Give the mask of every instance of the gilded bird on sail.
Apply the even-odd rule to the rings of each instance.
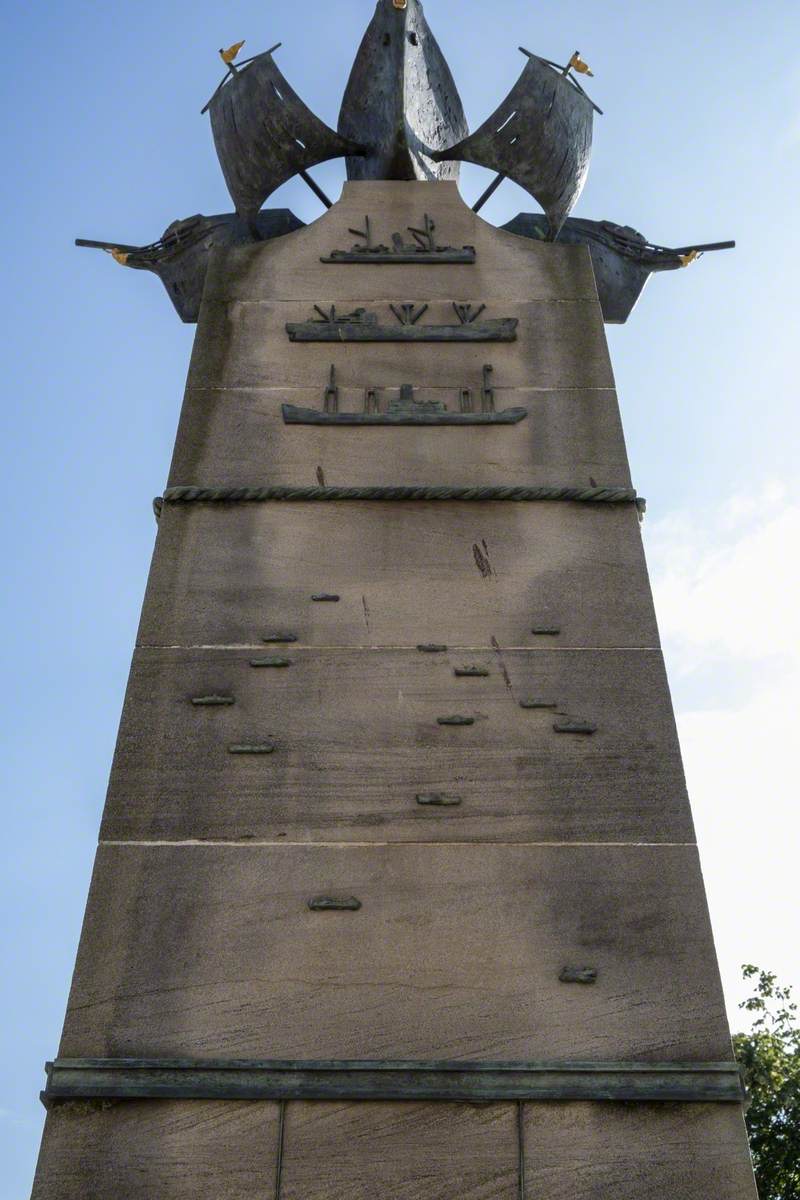
[[[593,72],[585,61],[581,57],[580,52],[576,51],[569,60],[568,69],[572,69],[579,73],[593,77]]]
[[[701,256],[701,252],[696,249],[692,249],[686,253],[678,255],[681,267],[685,268],[689,266]]]
[[[233,44],[226,49],[220,49],[219,53],[222,60],[227,66],[231,66],[245,43],[245,39]]]
[[[129,253],[121,251],[118,247],[111,247],[108,251],[117,263],[121,265],[128,265]]]

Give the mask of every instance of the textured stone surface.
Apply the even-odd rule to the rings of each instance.
[[[632,505],[610,506],[555,502],[470,504],[356,503],[164,506],[139,635],[140,643],[156,645],[254,645],[270,629],[291,630],[303,644],[314,646],[412,647],[429,641],[468,647],[554,647],[654,647],[658,638],[636,511]],[[530,632],[541,624],[560,628],[558,641],[544,643]],[[341,596],[338,604],[319,605],[310,599],[321,591]]]
[[[741,1111],[734,1105],[566,1104],[525,1106],[526,1152],[526,1179],[528,1194],[542,1200],[662,1200],[665,1196],[683,1200],[709,1200],[709,1196],[733,1200],[757,1200]]]
[[[288,1107],[282,1191],[283,1200],[375,1200],[376,1195],[385,1200],[518,1200],[516,1111],[513,1105],[499,1104],[482,1107],[437,1104],[397,1103],[332,1105],[297,1103]]]
[[[100,848],[60,1053],[66,1057],[452,1058],[546,1060],[724,1060],[732,1056],[697,855],[692,847],[442,846],[104,846]],[[356,896],[363,905],[359,912],[310,912],[308,899],[325,894]],[[567,964],[597,968],[598,982],[589,988],[563,985],[558,976]]]
[[[279,648],[292,665],[284,670],[256,669],[249,664],[265,652],[260,650],[139,650],[136,655],[113,767],[103,831],[104,838],[287,837],[291,840],[485,840],[668,841],[691,839],[692,827],[660,652],[473,651],[426,655],[417,651],[325,651]],[[458,792],[465,802],[457,809],[427,811],[415,803],[417,793]],[[593,737],[558,736],[553,722],[569,718],[598,727]],[[266,757],[230,756],[230,744],[272,742],[276,751]],[[233,697],[235,705],[196,708],[190,700],[211,695]],[[436,722],[456,714],[475,720],[470,727],[446,728]],[[487,677],[455,677],[455,669],[476,665],[488,671]],[[559,709],[523,710],[521,700],[555,701]]]
[[[538,301],[499,315],[520,316],[519,342],[502,345],[484,345],[477,343],[410,344],[402,347],[381,343],[326,345],[288,342],[284,323],[307,318],[307,305],[203,301],[189,376],[189,385],[234,388],[275,387],[306,387],[323,391],[331,363],[335,364],[340,384],[345,387],[397,387],[403,382],[451,389],[455,395],[460,387],[480,388],[483,364],[493,363],[496,387],[581,388],[614,387],[599,304],[594,301]],[[410,299],[425,300],[424,284]],[[331,296],[317,298],[330,303]]]
[[[119,1104],[75,1103],[55,1108],[47,1117],[37,1175],[31,1200],[220,1200],[249,1200],[274,1197],[278,1105],[269,1102],[133,1101]]]
[[[604,485],[631,486],[614,391],[599,389],[553,391],[496,389],[496,408],[524,407],[530,415],[519,424],[476,427],[334,427],[283,425],[281,403],[321,410],[323,387],[301,389],[216,390],[188,389],[169,479],[169,484],[317,484],[320,471],[330,485],[384,485],[388,483],[458,484],[573,484],[587,487],[592,477]],[[451,411],[458,409],[455,389],[419,388],[416,394],[421,401],[442,400]],[[341,388],[340,410],[363,411],[364,388]],[[481,405],[476,390],[472,400],[477,411]]]
[[[456,183],[411,183],[375,181],[345,184],[340,202],[313,224],[266,245],[237,248],[214,257],[204,293],[207,300],[260,300],[319,301],[322,283],[331,301],[414,300],[419,296],[456,300],[507,301],[511,296],[527,300],[591,300],[599,304],[588,250],[584,247],[539,244],[495,228],[471,212],[461,198]],[[426,212],[437,222],[437,243],[459,247],[470,244],[476,247],[476,261],[473,265],[341,266],[320,264],[319,259],[336,249],[349,250],[356,240],[348,227],[363,229],[365,213],[371,216],[375,241],[389,243],[395,230],[411,241],[407,226],[420,226]]]
[[[669,700],[635,509],[556,504],[165,505],[154,558],[61,1048],[62,1056],[730,1061],[731,1049]],[[492,229],[466,207],[453,184],[349,183],[339,204],[314,224],[282,239],[213,253],[169,482],[206,485],[524,484],[630,485],[600,310],[587,248],[541,244]],[[277,1105],[189,1101],[74,1107],[49,1115],[34,1200],[275,1200]],[[519,1196],[514,1105],[289,1104],[286,1116],[282,1200],[513,1200]],[[559,1104],[525,1106],[527,1196],[541,1200],[755,1199],[739,1106]],[[386,311],[388,302],[430,303],[423,321],[444,320],[452,301],[488,304],[486,317],[519,316],[517,343],[475,345],[294,345],[284,323],[308,317],[313,302]],[[329,365],[337,364],[342,411],[359,409],[365,386],[416,384],[419,398],[455,403],[458,387],[478,388],[491,361],[497,408],[524,405],[529,416],[515,427],[355,429],[283,426],[281,402],[319,408]],[[368,212],[378,241],[421,221],[433,216],[439,244],[476,246],[474,266],[324,266],[319,256],[350,247]],[[356,896],[357,911],[310,911],[310,899]],[[231,755],[230,745],[274,742],[270,755]],[[593,736],[555,733],[554,720],[597,727]],[[460,795],[460,805],[417,805],[417,794]],[[197,708],[191,698],[217,694],[233,704]],[[251,658],[287,657],[290,667],[252,667]],[[284,632],[298,641],[266,646],[261,637]],[[417,652],[422,642],[449,645],[440,655]],[[313,603],[316,593],[338,594],[338,603]]]

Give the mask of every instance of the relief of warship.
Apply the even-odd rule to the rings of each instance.
[[[370,218],[365,216],[365,230],[348,229],[348,233],[363,240],[348,250],[333,250],[330,255],[321,257],[320,261],[326,264],[420,265],[425,264],[473,264],[476,259],[474,246],[466,246],[459,248],[436,245],[436,224],[426,212],[422,228],[407,227],[413,241],[405,242],[401,233],[392,234],[392,246],[374,242]]]
[[[325,390],[322,409],[303,408],[288,404],[281,406],[284,424],[340,426],[462,426],[518,424],[528,416],[528,410],[523,407],[513,407],[497,411],[495,407],[495,394],[491,382],[493,367],[489,363],[483,367],[483,377],[480,392],[480,407],[475,410],[472,390],[466,387],[458,391],[458,410],[448,410],[442,400],[421,401],[416,399],[413,385],[401,384],[398,395],[391,398],[385,408],[381,407],[380,388],[366,387],[364,395],[364,406],[361,412],[339,412],[339,390],[336,379],[335,367],[331,365],[329,382]]]
[[[328,312],[314,304],[318,317],[299,323],[286,323],[286,332],[292,342],[513,342],[517,338],[518,318],[480,319],[486,306],[481,304],[476,310],[472,305],[454,303],[453,307],[458,323],[440,324],[418,324],[428,309],[427,303],[418,307],[413,304],[388,305],[397,320],[397,324],[380,324],[378,314],[363,308],[339,315],[333,305]]]

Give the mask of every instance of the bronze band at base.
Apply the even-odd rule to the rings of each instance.
[[[438,1061],[304,1061],[100,1059],[58,1059],[46,1065],[48,1083],[41,1097],[46,1107],[56,1101],[98,1099],[405,1100],[460,1101],[561,1100],[705,1103],[742,1101],[742,1084],[736,1063],[549,1063]]]

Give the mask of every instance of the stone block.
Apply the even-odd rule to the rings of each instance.
[[[189,387],[248,388],[310,388],[322,393],[333,363],[341,386],[349,388],[379,387],[398,388],[402,383],[450,390],[455,397],[459,388],[471,388],[477,398],[481,386],[483,364],[493,364],[493,383],[498,388],[572,389],[577,388],[614,388],[600,305],[595,301],[536,301],[519,305],[506,300],[502,313],[496,304],[497,315],[519,317],[518,342],[507,344],[456,343],[399,345],[388,343],[340,344],[290,343],[285,330],[286,322],[307,319],[307,304],[203,300],[188,378]],[[422,289],[412,297],[418,304],[428,298]],[[332,296],[319,295],[316,302],[329,305]],[[390,299],[402,302],[410,297],[390,294]]]
[[[528,416],[516,425],[429,427],[370,427],[286,425],[282,418],[282,403],[321,411],[323,388],[281,389],[189,389],[186,396],[168,485],[317,485],[322,478],[329,486],[408,484],[473,486],[480,485],[567,485],[587,487],[593,477],[600,485],[631,486],[615,392],[601,389],[550,391],[497,389],[496,410],[512,407],[526,408]],[[442,401],[451,412],[458,409],[456,390],[421,388],[414,394],[421,401]],[[341,388],[340,411],[364,411],[364,387]],[[472,394],[476,411],[480,410],[479,395]]]
[[[254,666],[267,650],[142,649],[136,653],[116,751],[102,830],[103,838],[242,838],[339,841],[431,840],[684,841],[692,837],[688,802],[661,654],[649,651],[486,651],[423,653],[416,651],[322,651],[282,646],[279,655],[292,664],[280,670]],[[434,809],[417,804],[417,794],[459,794],[462,805]],[[591,736],[563,736],[553,728],[562,723],[587,723],[598,731]],[[268,744],[269,755],[231,754],[231,746]],[[475,666],[486,675],[456,677],[454,671]],[[229,700],[226,705],[193,704],[210,696]],[[453,716],[471,723],[460,727],[440,724]],[[530,703],[554,704],[556,708],[522,708]]]
[[[526,1182],[528,1193],[540,1200],[661,1200],[665,1197],[696,1200],[717,1196],[730,1200],[757,1200],[741,1109],[735,1105],[615,1104],[570,1103],[555,1105],[526,1104],[525,1109],[526,1149]]]
[[[281,1200],[386,1200],[510,1200],[518,1200],[516,1111],[514,1105],[500,1104],[478,1107],[465,1105],[401,1103],[323,1104],[297,1103],[288,1106]]]
[[[47,1116],[32,1200],[167,1200],[252,1200],[252,1196],[273,1197],[277,1151],[278,1105],[270,1102],[128,1101],[124,1102],[77,1102],[55,1107]]]
[[[455,183],[363,181],[345,183],[340,201],[310,226],[264,244],[227,249],[213,254],[204,295],[207,300],[319,300],[324,288],[332,301],[410,299],[422,296],[461,301],[480,295],[482,301],[502,301],[515,294],[530,299],[583,299],[597,302],[597,292],[587,247],[537,243],[496,228],[475,215],[463,201]],[[394,231],[411,241],[408,226],[420,226],[426,212],[435,220],[438,245],[475,246],[476,262],[470,265],[325,265],[319,259],[338,249],[349,250],[356,240],[349,228],[364,229],[364,215],[370,215],[376,242],[390,243]]]
[[[60,1051],[62,1057],[349,1059],[462,1059],[544,1061],[724,1061],[732,1055],[696,849],[683,846],[481,846],[107,845],[100,846]],[[351,895],[361,902],[360,911],[310,911],[309,899],[323,895]],[[598,981],[589,987],[559,981],[566,965],[596,968]]]
[[[618,506],[554,502],[514,503],[325,502],[164,506],[138,638],[142,645],[256,645],[269,630],[290,630],[303,645],[323,647],[411,647],[430,642],[469,647],[651,647],[659,645],[637,514],[631,503]],[[559,627],[558,642],[545,642],[531,630],[543,626]],[[319,604],[311,598],[320,593],[339,595],[338,604]]]

